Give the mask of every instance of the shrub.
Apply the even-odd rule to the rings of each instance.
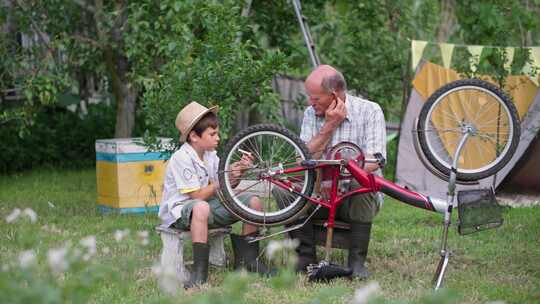
[[[73,167],[89,166],[95,163],[95,140],[101,138],[111,138],[114,133],[114,109],[104,104],[89,105],[88,115],[81,118],[76,114],[59,107],[47,107],[40,110],[37,114],[34,123],[26,129],[24,133],[20,133],[15,125],[4,125],[0,130],[0,138],[2,138],[2,151],[0,161],[0,173],[6,173],[46,165],[50,166]]]

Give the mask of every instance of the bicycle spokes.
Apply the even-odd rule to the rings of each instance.
[[[458,160],[458,179],[465,180],[476,180],[492,175],[508,162],[517,145],[519,138],[519,120],[514,106],[509,97],[491,84],[474,79],[456,81],[441,88],[429,98],[421,112],[418,123],[418,137],[422,151],[435,168],[447,175],[451,167],[458,143],[464,134],[468,133],[469,137]]]
[[[292,134],[277,126],[265,125],[251,128],[233,139],[226,149],[226,156],[220,165],[220,184],[227,190],[223,192],[227,197],[228,207],[234,210],[236,214],[243,216],[249,221],[264,225],[274,225],[289,219],[290,215],[302,209],[305,204],[304,195],[309,195],[313,186],[313,173],[306,169],[302,169],[295,172],[287,172],[292,168],[299,167],[300,162],[307,159],[307,150],[304,144]],[[243,203],[241,198],[246,195],[258,196],[260,203],[255,209]],[[246,158],[251,161],[239,171],[234,171],[237,163],[246,163]]]

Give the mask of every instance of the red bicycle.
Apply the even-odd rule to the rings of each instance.
[[[289,224],[305,214],[311,204],[328,208],[326,252],[328,258],[337,207],[347,198],[357,194],[381,192],[412,206],[445,214],[441,252],[441,259],[436,276],[436,289],[441,283],[449,256],[446,243],[452,208],[457,205],[454,201],[455,182],[476,180],[490,175],[498,171],[509,161],[517,146],[520,132],[517,112],[510,98],[498,88],[486,82],[475,79],[467,79],[448,84],[437,91],[428,99],[420,114],[416,130],[420,146],[426,158],[449,182],[449,190],[447,199],[429,197],[405,188],[363,169],[364,163],[377,163],[384,166],[384,159],[379,155],[367,159],[360,148],[349,142],[339,143],[329,151],[324,159],[311,159],[306,145],[292,132],[281,126],[266,124],[249,127],[235,136],[225,148],[225,155],[220,163],[219,174],[223,202],[227,209],[244,221],[261,226],[272,226]],[[231,164],[239,160],[245,153],[253,155],[254,163],[244,170],[240,180],[233,180],[229,175]],[[314,191],[317,170],[324,170],[330,177],[326,195],[321,191]],[[256,195],[262,200],[263,210],[255,210],[242,203],[241,197],[246,194]],[[488,223],[469,223],[477,230],[502,224],[500,219],[494,222],[492,217]],[[351,191],[346,185],[354,180],[360,185]],[[475,207],[469,210],[477,210],[481,200],[477,200]],[[466,219],[459,219],[465,224]]]

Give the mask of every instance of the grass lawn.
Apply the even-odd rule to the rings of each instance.
[[[96,210],[96,193],[95,170],[59,171],[41,169],[20,174],[0,177],[0,297],[11,303],[53,303],[57,302],[124,303],[176,303],[180,302],[215,303],[243,302],[250,303],[351,303],[355,290],[375,280],[381,286],[377,303],[483,303],[499,300],[509,303],[540,303],[540,207],[505,210],[504,225],[500,228],[462,237],[452,228],[449,239],[450,248],[453,252],[445,282],[446,290],[435,294],[431,290],[431,281],[438,259],[442,216],[418,209],[387,199],[374,225],[369,257],[369,267],[373,274],[369,282],[336,280],[328,284],[309,283],[303,276],[282,275],[272,279],[236,275],[225,269],[211,269],[209,287],[200,292],[189,291],[171,298],[161,291],[151,269],[159,255],[161,240],[152,230],[159,222],[156,214],[140,215],[103,215]],[[78,242],[89,236],[95,236],[97,252],[88,260],[71,260],[68,272],[50,273],[48,262],[49,249],[62,248],[67,243],[84,251]],[[30,208],[37,213],[37,221],[33,222],[23,216],[8,224],[6,218],[14,208]],[[20,261],[21,251],[34,250],[36,263]],[[344,252],[335,249],[332,258],[334,262],[344,263]],[[118,231],[128,229],[131,233],[118,242]],[[144,244],[145,237],[140,231],[149,231],[148,244]],[[30,265],[21,270],[19,263]],[[231,254],[229,239],[226,247]]]

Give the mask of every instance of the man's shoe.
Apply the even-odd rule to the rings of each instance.
[[[264,275],[273,275],[277,272],[273,269],[271,269],[265,264],[259,260],[259,242],[255,242],[251,243],[248,242],[249,236],[244,236],[233,234],[230,235],[233,249],[234,257],[234,269],[238,270],[243,268],[250,272],[255,272]]]
[[[315,243],[314,230],[313,225],[310,221],[300,228],[289,232],[291,239],[299,239],[299,244],[296,250],[298,257],[297,263],[295,268],[296,272],[306,272],[309,265],[313,264],[317,264],[317,260]]]

